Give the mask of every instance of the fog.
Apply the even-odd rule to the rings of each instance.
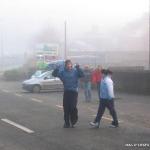
[[[64,44],[64,23],[66,20],[67,26],[66,25],[67,40],[67,47],[68,55],[74,55],[68,52],[73,50],[82,51],[93,51],[97,52],[128,51],[132,52],[139,51],[148,52],[149,48],[149,0],[80,0],[54,0],[56,1],[48,0],[0,0],[0,33],[1,57],[5,56],[20,55],[24,57],[25,53],[29,55],[33,53],[37,44],[42,43],[58,43],[60,46],[60,53],[63,58]],[[148,62],[148,56],[147,58],[143,55],[145,61],[143,65],[146,65]]]

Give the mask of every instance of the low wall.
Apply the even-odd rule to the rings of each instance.
[[[150,71],[113,71],[113,78],[115,90],[123,92],[144,94],[150,94]]]

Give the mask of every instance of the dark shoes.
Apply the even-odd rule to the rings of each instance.
[[[70,128],[70,125],[64,124],[63,128]]]
[[[73,124],[71,125],[64,124],[63,128],[74,128],[74,125]]]
[[[99,128],[100,124],[101,123],[95,122],[90,122],[90,125],[94,128]],[[115,128],[119,127],[119,124],[117,122],[116,125],[113,121],[111,125],[108,126],[111,128]]]
[[[111,124],[109,127],[111,128],[115,128],[119,127],[119,124],[118,123],[114,123],[113,120]]]
[[[75,128],[74,125],[71,125],[70,128]]]
[[[99,128],[99,124],[100,125],[97,121],[96,123],[94,122],[90,122],[90,125],[94,128]]]

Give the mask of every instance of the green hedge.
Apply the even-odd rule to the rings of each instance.
[[[35,71],[35,69],[33,68],[29,68],[31,69],[26,70],[23,68],[17,68],[19,69],[14,69],[5,71],[3,75],[3,79],[7,81],[17,81],[26,79],[31,77],[31,76]]]
[[[13,70],[9,70],[5,71],[3,76],[5,80],[10,81],[15,81],[20,80],[26,77],[26,75],[22,70],[18,69],[11,69]]]

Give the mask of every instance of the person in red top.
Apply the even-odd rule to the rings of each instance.
[[[96,84],[97,85],[98,97],[100,98],[99,92],[100,93],[99,91],[100,89],[100,84],[102,77],[101,69],[102,71],[102,69],[100,65],[98,65],[96,69],[93,71],[92,76],[92,83]]]

